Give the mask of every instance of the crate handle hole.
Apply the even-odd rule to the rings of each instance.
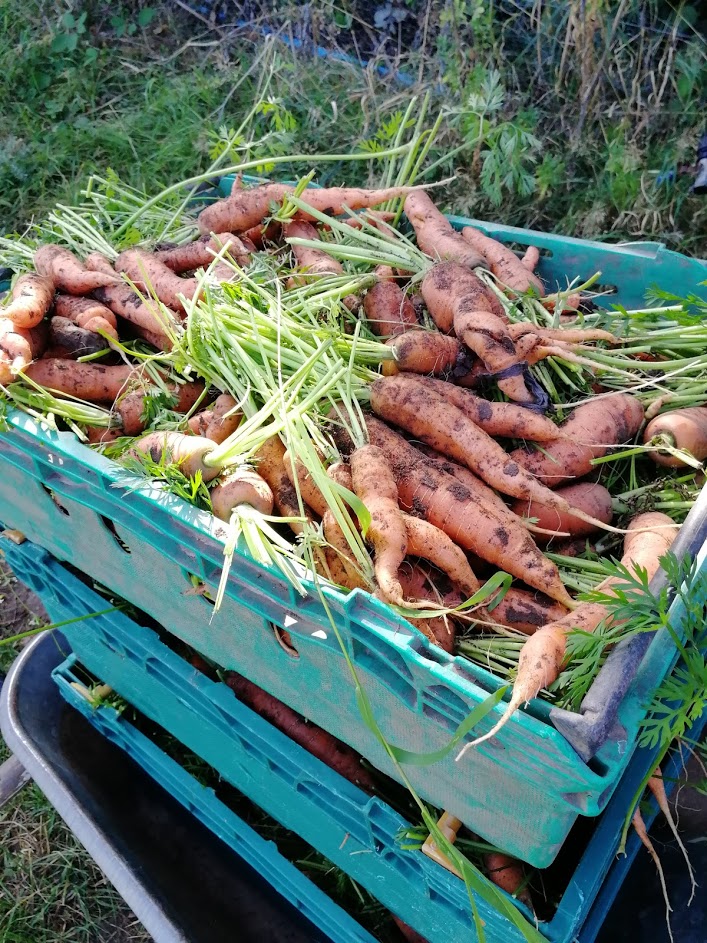
[[[40,483],[42,487],[54,504],[59,510],[62,513],[67,516],[70,516],[70,512],[66,508],[59,500],[54,491],[47,487],[44,483]]]
[[[212,607],[215,605],[215,601],[210,594],[210,590],[208,584],[195,575],[185,570],[181,570],[190,588],[185,591],[184,595],[200,597],[203,601]]]
[[[106,528],[110,533],[121,550],[127,554],[131,554],[131,549],[119,535],[116,530],[114,522],[108,518],[100,514],[100,519]]]
[[[289,657],[296,658],[300,657],[299,651],[294,644],[290,633],[278,626],[274,623],[270,622],[268,624],[273,632],[276,640],[280,646],[286,653]]]

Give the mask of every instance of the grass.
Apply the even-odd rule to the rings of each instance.
[[[406,0],[376,5],[365,0],[315,0],[307,4],[269,0],[225,5],[232,20],[256,10],[260,23],[303,40],[306,51],[295,57],[282,45],[189,11],[186,3],[39,1],[0,0],[0,215],[4,232],[21,231],[58,201],[72,202],[89,172],[114,170],[126,182],[152,190],[206,168],[216,156],[247,152],[256,141],[271,154],[386,148],[394,138],[410,95],[432,88],[434,107],[447,109],[442,131],[430,157],[434,178],[455,177],[436,197],[446,209],[516,225],[591,238],[657,240],[683,252],[707,257],[707,199],[691,196],[688,168],[703,130],[707,64],[699,5],[627,0],[612,4],[583,0],[553,3]],[[0,880],[0,943],[124,943],[140,943],[146,935],[35,787],[29,787],[0,813],[3,841]],[[6,571],[0,577],[0,636],[36,624],[26,596]],[[315,43],[372,59],[369,68],[311,58],[306,48]],[[328,166],[318,181],[366,182],[364,165]],[[264,87],[268,99],[238,141],[233,133]],[[410,88],[378,74],[377,67],[402,68],[414,79]],[[0,671],[17,652],[0,648]],[[376,31],[370,21],[378,10],[388,10]]]

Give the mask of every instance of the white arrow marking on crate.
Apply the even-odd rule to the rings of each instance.
[[[320,629],[311,633],[311,637],[319,638],[326,640],[328,637],[326,632]]]
[[[288,613],[285,615],[284,622],[284,628],[288,628],[291,626],[296,624],[298,620]]]

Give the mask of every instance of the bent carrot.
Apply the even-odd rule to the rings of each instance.
[[[493,437],[503,437],[520,438],[540,442],[547,442],[558,438],[562,434],[557,425],[544,416],[512,403],[487,401],[467,390],[434,378],[418,378],[419,383],[445,397],[447,401],[459,409],[483,430]]]
[[[43,353],[47,345],[47,333],[46,324],[41,323],[32,328],[26,329],[20,328],[12,320],[2,317],[0,321],[0,384],[5,385],[9,383],[36,358]]]
[[[461,265],[454,262],[445,262],[434,265],[423,279],[420,288],[421,295],[436,326],[444,333],[451,333],[454,327],[454,308],[458,299],[472,293],[480,298],[483,293],[483,301],[479,301],[490,313],[505,323],[509,322],[501,302],[493,295],[473,272]]]
[[[453,585],[469,598],[480,589],[481,584],[474,574],[463,551],[446,533],[428,521],[405,514],[403,518],[407,535],[407,554],[427,560],[448,576]]]
[[[397,575],[400,566],[407,553],[408,542],[405,522],[398,505],[398,493],[396,483],[384,452],[374,445],[367,445],[355,450],[351,457],[351,472],[354,492],[364,503],[370,514],[370,524],[367,537],[374,548],[374,568],[379,587],[388,601],[401,606],[405,604],[402,588]]]
[[[283,464],[293,486],[297,486],[304,502],[308,505],[322,518],[329,507],[323,495],[306,468],[299,459],[295,458],[286,449],[283,459]]]
[[[19,329],[30,329],[38,325],[43,319],[51,307],[54,296],[55,286],[53,278],[39,275],[34,273],[27,273],[20,276],[15,282],[11,291],[11,301],[4,309],[0,309],[0,317],[11,320]]]
[[[87,294],[99,287],[120,282],[119,276],[113,271],[109,273],[87,270],[77,257],[67,249],[53,244],[48,244],[39,247],[34,254],[34,264],[38,273],[51,279],[56,287],[70,294],[79,295]]]

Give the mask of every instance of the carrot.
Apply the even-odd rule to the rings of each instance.
[[[384,279],[376,282],[365,295],[363,304],[366,317],[369,325],[373,333],[381,337],[393,337],[401,334],[418,325],[417,317],[414,307],[405,293],[393,280]]]
[[[513,511],[520,517],[537,519],[538,526],[548,531],[565,532],[574,537],[586,535],[595,532],[598,528],[588,521],[560,512],[537,501],[515,501],[511,506]],[[554,493],[566,500],[571,507],[580,509],[588,515],[609,525],[613,519],[612,497],[608,490],[600,484],[583,482],[559,489]]]
[[[85,355],[97,353],[108,349],[109,345],[107,340],[99,334],[80,327],[67,318],[55,315],[49,323],[49,341],[53,347],[63,349],[69,358],[74,359]]]
[[[690,407],[664,413],[653,418],[645,428],[643,438],[644,444],[666,443],[672,448],[687,452],[700,462],[707,460],[707,407]],[[669,467],[679,467],[685,464],[680,457],[673,455],[668,452],[652,451],[651,456],[656,463]]]
[[[230,471],[222,477],[210,493],[214,516],[229,522],[232,512],[240,505],[248,504],[261,514],[268,515],[272,513],[274,501],[271,489],[262,477],[252,468],[248,466],[242,466],[232,471]]]
[[[38,325],[43,319],[51,307],[54,295],[55,287],[53,279],[33,273],[27,273],[20,276],[12,286],[10,303],[0,311],[2,318],[12,321],[18,328],[29,329]]]
[[[522,863],[516,859],[502,852],[489,852],[484,855],[484,864],[489,879],[497,886],[519,900],[532,910],[532,902],[529,891],[526,886]]]
[[[572,508],[564,498],[540,483],[504,451],[500,445],[439,393],[426,387],[416,378],[401,376],[378,378],[370,387],[370,402],[372,410],[381,417],[395,423],[439,451],[467,466],[492,487],[509,496],[529,500],[533,499],[554,509],[596,524],[603,529],[612,528],[576,508]]]
[[[208,440],[175,432],[158,431],[150,433],[135,441],[126,455],[132,457],[149,456],[154,462],[177,465],[186,476],[193,477],[199,472],[203,481],[208,482],[220,474],[220,468],[205,465],[204,459],[215,446]]]
[[[211,407],[212,418],[205,432],[205,437],[216,443],[220,444],[236,431],[243,417],[242,413],[237,407],[237,402],[230,394],[224,393],[218,396]]]
[[[287,518],[300,518],[304,515],[306,519],[311,519],[306,505],[301,510],[296,491],[287,474],[284,464],[285,448],[279,436],[275,435],[265,441],[255,454],[258,472],[264,479],[271,489],[275,504],[281,516]],[[289,525],[296,535],[302,533],[303,525],[299,520],[290,520]]]
[[[348,746],[317,726],[307,721],[287,706],[243,677],[233,672],[228,672],[225,677],[226,683],[240,700],[310,753],[352,783],[371,792],[375,791],[375,783],[368,771],[361,765],[359,756]]]
[[[68,295],[58,294],[55,300],[55,314],[60,317],[68,319],[81,328],[95,332],[101,331],[118,340],[116,315],[108,307],[92,299]]]
[[[694,875],[694,871],[687,851],[680,837],[676,823],[671,811],[664,785],[662,772],[658,766],[648,781],[648,787],[653,795],[673,834],[684,858],[686,863],[691,884],[691,895],[688,901],[688,907],[692,902],[697,886]]]
[[[272,206],[282,203],[283,199],[295,189],[291,186],[271,183],[253,188],[233,192],[229,197],[208,206],[198,215],[197,224],[201,233],[220,232],[231,232],[240,233],[257,226],[270,214]],[[301,196],[302,200],[315,209],[335,215],[343,213],[346,208],[353,210],[373,207],[388,200],[405,195],[410,191],[410,187],[393,187],[388,189],[370,190],[355,188],[307,188]],[[306,210],[297,214],[307,219]]]
[[[541,280],[533,274],[532,269],[528,269],[513,251],[498,241],[487,236],[473,227],[465,227],[462,231],[463,238],[475,249],[485,257],[487,265],[503,286],[515,292],[524,293],[531,290],[541,298],[545,293],[545,289]]]
[[[533,272],[539,263],[540,255],[539,249],[533,245],[529,245],[526,249],[524,254],[520,260],[522,265],[531,272]]]
[[[462,354],[461,344],[454,338],[438,333],[418,329],[397,334],[385,343],[393,349],[395,362],[383,361],[382,370],[384,375],[391,376],[400,371],[407,371],[420,374],[435,374],[442,375],[449,374],[454,368]]]
[[[477,396],[469,391],[433,378],[421,378],[417,380],[425,387],[433,390],[445,397],[447,401],[458,408],[483,430],[493,437],[504,437],[521,438],[539,442],[553,441],[561,434],[558,426],[544,416],[512,403],[490,402]]]
[[[448,576],[453,585],[459,589],[468,598],[480,589],[481,584],[474,574],[463,551],[446,533],[428,521],[405,514],[403,518],[407,535],[407,554],[427,560]]]
[[[495,736],[520,706],[535,697],[558,678],[565,662],[567,633],[574,628],[592,633],[601,622],[610,619],[610,609],[602,603],[583,602],[572,612],[558,620],[545,625],[528,638],[520,652],[517,673],[509,703],[499,721],[485,734],[464,746],[456,758],[460,759],[467,750]],[[633,517],[624,541],[623,564],[635,575],[640,568],[646,570],[650,581],[660,567],[660,558],[667,552],[679,529],[666,514],[650,512]],[[599,585],[598,590],[610,596],[612,588],[623,582],[622,577],[610,577]]]
[[[478,356],[491,374],[500,374],[497,385],[509,398],[522,402],[530,401],[531,397],[525,386],[520,359],[511,336],[505,315],[499,312],[499,303],[479,278],[459,265],[451,262],[436,266],[425,277],[421,286],[421,292],[433,319],[441,330],[446,331],[453,327],[456,337]]]
[[[404,211],[415,232],[418,245],[421,250],[435,260],[451,260],[471,268],[485,265],[485,258],[465,241],[460,233],[456,231],[427,194],[419,190],[408,194],[405,200]]]
[[[124,433],[120,426],[108,427],[85,426],[85,430],[89,444],[102,445],[107,444],[121,437]]]
[[[213,418],[213,412],[209,409],[198,412],[189,418],[187,425],[192,434],[204,437],[209,424]]]
[[[143,417],[146,399],[149,394],[141,390],[135,390],[122,397],[119,402],[117,407],[125,435],[137,435],[145,429],[145,421]],[[204,390],[203,382],[197,381],[180,384],[168,384],[168,390],[175,397],[176,401],[170,408],[176,413],[186,413],[192,408]]]
[[[618,343],[618,338],[610,332],[600,329],[576,329],[571,327],[554,329],[527,323],[519,322],[508,325],[508,332],[516,343],[523,337],[530,334],[534,335],[541,341],[561,341],[571,344],[595,341],[605,341],[609,343]]]
[[[568,613],[566,607],[545,597],[526,590],[511,587],[506,593],[503,598],[488,614],[488,620],[525,634],[530,635],[547,623],[561,619]]]
[[[432,319],[442,333],[451,333],[454,327],[454,308],[458,299],[468,294],[472,294],[480,298],[483,293],[483,301],[479,301],[490,313],[506,323],[508,319],[504,309],[499,300],[493,295],[473,272],[461,265],[454,262],[444,262],[433,266],[421,282],[420,291]]]
[[[84,261],[84,266],[87,270],[97,272],[112,276],[116,275],[115,269],[109,260],[99,252],[93,252],[88,255]]]
[[[308,505],[322,518],[328,508],[327,502],[306,468],[298,459],[294,459],[286,449],[283,459],[283,464],[293,486],[297,486],[304,502]]]
[[[166,305],[178,311],[184,310],[184,299],[191,300],[195,299],[199,291],[199,282],[196,278],[186,279],[177,275],[151,253],[135,249],[128,249],[121,253],[115,264],[116,270],[127,275],[137,288],[147,295],[153,294]]]
[[[240,238],[244,245],[248,248],[252,245],[252,251],[265,248],[269,243],[276,244],[279,240],[281,229],[280,225],[277,221],[271,220],[266,224],[259,224],[241,233]]]
[[[396,482],[384,452],[374,445],[367,445],[355,450],[351,457],[351,472],[354,491],[367,507],[371,518],[367,536],[374,549],[374,569],[379,587],[388,601],[398,605],[405,605],[403,591],[397,575],[400,566],[407,553],[408,542],[405,522],[398,505],[398,494]]]
[[[24,329],[17,326],[12,320],[5,318],[0,318],[0,384],[9,384],[21,370],[25,369],[34,359],[42,354],[47,344],[47,333],[46,324],[41,323],[33,328]]]
[[[213,261],[214,257],[227,245],[227,254],[233,258],[241,267],[246,267],[250,261],[250,251],[239,237],[227,232],[212,235],[207,234],[190,243],[173,247],[169,249],[154,252],[154,258],[165,264],[172,272],[179,274],[199,268],[207,268]]]
[[[79,295],[87,294],[100,287],[119,282],[119,278],[114,270],[110,275],[106,272],[94,272],[87,270],[83,264],[68,249],[51,244],[38,247],[34,254],[34,264],[38,273],[53,280],[55,287],[70,294]]]
[[[372,418],[366,418],[369,440],[385,452],[398,484],[398,492],[402,509],[420,517],[424,517],[446,533],[462,548],[474,553],[565,605],[572,608],[573,602],[562,583],[557,568],[539,550],[518,519],[486,485],[473,479],[477,487],[468,487],[430,462],[409,443],[382,423]]]
[[[65,359],[48,358],[32,362],[24,372],[27,377],[42,387],[92,402],[113,402],[124,389],[132,375],[134,368],[128,365],[102,366],[89,363],[79,363]]]
[[[343,274],[344,270],[342,263],[321,249],[291,244],[290,240],[294,238],[309,240],[316,240],[320,238],[317,229],[307,221],[293,220],[283,226],[283,233],[285,240],[289,243],[296,263],[296,267],[299,273],[294,279],[295,284],[307,283],[307,276],[316,277],[331,274]]]
[[[637,433],[643,421],[643,408],[638,400],[629,394],[615,393],[576,407],[565,422],[559,427],[563,437],[543,447],[543,451],[534,452],[520,447],[509,454],[510,458],[534,475],[544,480],[550,488],[586,475],[593,470],[592,459],[605,455],[613,445],[625,443]]]
[[[173,349],[173,342],[168,336],[160,331],[150,331],[135,324],[131,324],[130,333],[134,335],[136,339],[140,339],[149,345],[160,351],[169,351]]]
[[[93,293],[95,298],[110,309],[116,314],[133,324],[142,331],[146,331],[151,338],[166,338],[166,331],[168,326],[174,326],[181,321],[181,315],[175,311],[159,304],[150,299],[144,301],[126,284],[120,284],[98,289]]]

